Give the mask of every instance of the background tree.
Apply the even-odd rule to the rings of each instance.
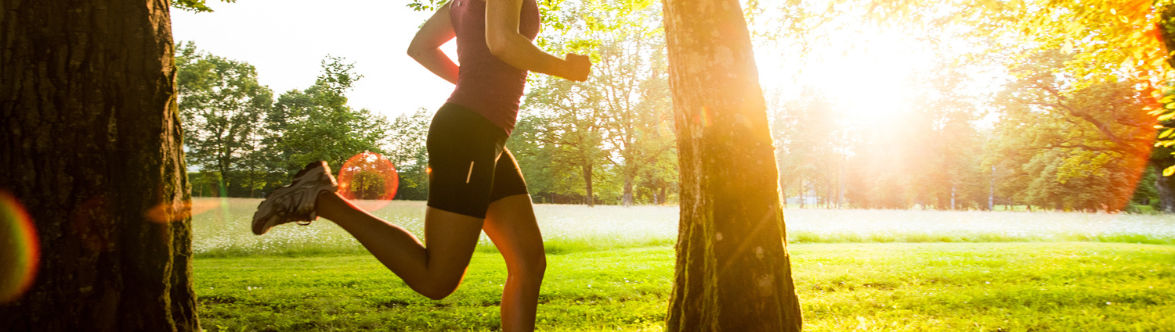
[[[195,12],[212,12],[213,10],[207,6],[208,0],[170,0],[170,2],[174,8],[184,10]],[[232,3],[236,2],[236,0],[218,0],[225,3]]]
[[[652,1],[613,2],[590,0],[560,3],[558,11],[545,20],[563,29],[544,34],[542,43],[558,52],[592,52],[596,62],[589,83],[575,84],[559,79],[535,77],[525,105],[528,112],[545,119],[544,134],[531,137],[549,143],[553,168],[557,170],[574,168],[579,171],[579,180],[557,175],[558,183],[576,182],[584,188],[569,193],[593,197],[588,203],[613,196],[612,185],[619,185],[619,202],[627,206],[636,203],[637,186],[644,183],[659,187],[645,190],[670,192],[663,168],[655,167],[672,156],[672,132],[668,130],[669,106],[660,24],[656,18],[660,8]]]
[[[844,156],[833,151],[841,135],[833,118],[834,110],[825,97],[817,93],[802,93],[802,97],[776,109],[774,116],[775,129],[772,133],[776,143],[776,155],[779,167],[781,189],[785,197],[790,189],[795,189],[798,207],[805,208],[813,192],[829,189],[835,176],[834,172],[838,156]]]
[[[203,170],[192,175],[199,195],[258,197],[287,182],[290,175],[310,161],[325,160],[337,169],[348,158],[362,151],[383,151],[383,147],[396,140],[413,139],[423,142],[423,131],[410,133],[402,131],[420,129],[404,122],[396,136],[388,137],[390,124],[382,117],[367,110],[355,110],[348,106],[345,94],[361,75],[354,72],[353,65],[340,58],[328,57],[322,61],[323,72],[313,85],[305,90],[292,90],[284,93],[274,102],[270,90],[258,84],[255,70],[251,65],[200,52],[192,43],[180,45],[178,57],[179,106],[181,113],[192,128],[186,132],[190,158]],[[405,153],[422,153],[409,146]],[[409,172],[424,171],[408,168]]]
[[[863,208],[952,208],[952,192],[958,209],[974,206],[974,199],[986,193],[976,191],[983,173],[972,142],[982,142],[977,124],[983,99],[973,93],[976,89],[965,84],[977,67],[990,66],[991,61],[975,61],[977,50],[952,48],[954,42],[967,41],[977,46],[987,45],[983,40],[959,33],[971,27],[961,25],[954,10],[958,3],[867,2],[856,1],[810,2],[790,1],[773,3],[757,1],[745,11],[752,18],[756,45],[768,46],[757,53],[778,66],[762,68],[772,123],[772,134],[776,141],[782,191],[792,204],[803,207],[811,206]],[[878,79],[892,55],[878,54],[881,61],[841,64],[859,71],[828,70],[830,51],[844,49],[846,35],[851,36],[852,51],[871,52],[891,48],[890,40],[916,45],[934,56],[918,66],[895,72]],[[919,5],[918,15],[883,18],[891,6],[906,10]],[[881,96],[874,91],[895,92],[881,84],[908,88],[900,93]],[[848,52],[845,59],[856,61],[863,58]],[[891,99],[877,102],[878,97]]]
[[[627,206],[635,204],[634,189],[639,175],[651,173],[658,159],[663,159],[672,147],[673,137],[670,131],[660,130],[670,120],[670,97],[667,89],[663,34],[658,20],[659,8],[653,1],[632,1],[620,3],[606,2],[593,3],[597,8],[588,12],[605,14],[596,16],[591,21],[592,40],[598,41],[597,53],[600,58],[593,67],[594,76],[590,86],[603,98],[588,98],[601,101],[596,107],[604,110],[607,146],[613,148],[608,159],[614,166],[621,183],[621,204]]]
[[[693,1],[665,0],[663,4],[669,65],[669,76],[675,111],[681,183],[681,207],[675,279],[668,317],[668,330],[799,331],[801,324],[800,310],[791,274],[772,143],[751,45],[741,7],[737,1]]]
[[[551,158],[551,168],[556,172],[555,177],[565,183],[580,187],[573,192],[582,196],[582,203],[593,206],[596,200],[596,184],[603,170],[601,166],[607,162],[608,152],[602,147],[605,137],[605,117],[602,109],[595,107],[599,96],[584,92],[587,87],[556,78],[544,78],[536,81],[545,82],[539,87],[533,88],[527,95],[525,107],[533,112],[542,114],[542,110],[535,110],[536,104],[540,104],[545,108],[551,110],[548,114],[539,115],[545,122],[543,135],[533,137],[554,148]]]
[[[575,189],[563,184],[568,183],[567,179],[559,177],[560,173],[555,170],[553,160],[556,146],[548,143],[546,136],[548,132],[546,118],[529,114],[521,114],[507,143],[507,147],[515,157],[523,174],[529,192],[535,202],[550,203],[563,203],[571,200],[566,196]]]
[[[1071,79],[1069,92],[1108,82],[1130,82],[1147,114],[1163,123],[1175,117],[1175,108],[1161,107],[1161,103],[1168,103],[1171,99],[1163,99],[1160,87],[1170,80],[1171,66],[1175,65],[1175,58],[1170,51],[1175,43],[1175,8],[1171,0],[1102,0],[1073,2],[1034,0],[1018,0],[1005,2],[990,2],[981,7],[990,24],[988,29],[977,29],[976,33],[986,34],[990,31],[1003,31],[1003,35],[1020,38],[1010,38],[1006,49],[1020,54],[1033,55],[1052,50],[1060,50],[1072,57],[1058,70]],[[1157,139],[1158,146],[1175,146],[1175,138],[1169,135]],[[1156,180],[1165,184],[1173,184],[1164,176]],[[1175,167],[1163,170],[1168,173],[1175,173]],[[1175,202],[1175,195],[1163,199]],[[1161,136],[1170,126],[1159,132]],[[1158,190],[1161,196],[1166,191]],[[1141,166],[1136,172],[1143,172]]]
[[[1073,88],[1072,80],[1057,72],[1068,59],[1065,54],[1053,51],[1039,54],[1017,69],[1019,79],[1008,86],[1002,96],[1002,119],[997,125],[997,131],[1005,144],[990,152],[989,158],[1001,160],[1003,169],[1021,167],[1029,178],[1017,191],[1016,195],[1030,204],[1058,209],[1105,210],[1116,211],[1124,208],[1133,195],[1135,187],[1149,157],[1154,133],[1154,118],[1148,114],[1145,98],[1135,87],[1138,83],[1131,81],[1106,81]],[[1011,150],[1029,151],[1029,153],[1017,153]]]
[[[182,133],[176,102],[175,70],[168,1],[128,2],[124,1],[38,2],[3,0],[0,9],[0,114],[6,124],[0,131],[0,188],[12,192],[28,211],[41,241],[41,263],[36,282],[20,300],[0,305],[0,330],[181,331],[199,330],[192,281],[190,219],[184,207],[190,196],[181,145]]]
[[[802,69],[770,68],[770,72],[794,77],[788,91],[771,91],[775,131],[780,150],[779,157],[784,188],[801,187],[786,182],[803,182],[803,189],[785,190],[786,196],[807,196],[818,202],[838,202],[843,194],[851,207],[985,208],[986,197],[996,196],[1006,203],[1027,204],[1030,184],[1060,184],[1055,178],[1106,171],[1121,177],[1131,173],[1115,162],[1078,171],[1047,174],[1045,164],[1029,173],[1007,158],[1041,146],[1030,131],[1000,130],[1006,135],[990,140],[983,138],[993,124],[1013,117],[986,117],[989,111],[1003,112],[988,105],[1007,103],[1008,94],[987,96],[973,93],[976,82],[994,79],[973,76],[1001,76],[1032,60],[1028,56],[1054,50],[1070,59],[1048,70],[1064,79],[1055,90],[1075,100],[1093,100],[1114,82],[1130,85],[1137,98],[1127,103],[1136,110],[1127,112],[1110,107],[1090,107],[1091,116],[1072,119],[1090,123],[1107,138],[1116,139],[1110,132],[1140,127],[1148,132],[1147,113],[1159,109],[1152,97],[1166,70],[1154,47],[1158,7],[1149,1],[1103,0],[1080,3],[1026,0],[991,2],[948,2],[912,1],[870,2],[868,6],[851,6],[862,2],[849,0],[818,3],[803,2],[759,3],[747,11],[755,18],[762,43],[782,45],[784,63]],[[884,118],[861,121],[842,115],[833,116],[835,125],[821,131],[795,125],[818,126],[811,118],[800,121],[799,115],[820,105],[805,101],[817,98],[804,90],[803,73],[808,54],[832,44],[844,43],[843,38],[826,38],[848,31],[864,31],[887,30],[897,35],[912,36],[936,56],[912,77],[913,103]],[[1077,186],[1076,180],[1063,190],[1115,191],[1136,187],[1128,181],[1090,182]],[[1097,132],[1067,130],[1053,136],[1053,140],[1084,141]],[[847,109],[836,102],[860,96],[849,92],[845,98],[831,98],[834,105],[824,112],[840,113]],[[854,49],[871,50],[876,42],[863,38],[854,41]],[[1106,112],[1131,115],[1132,119],[1101,117]],[[845,159],[823,160],[836,153],[845,153]],[[813,144],[798,144],[800,139],[814,137]],[[1141,174],[1144,166],[1133,165],[1135,174]],[[1025,116],[1024,125],[1040,125]],[[847,74],[841,81],[851,82],[857,78]],[[811,156],[801,153],[805,148],[817,152]],[[1131,151],[1131,156],[1144,155],[1145,151]],[[849,165],[845,173],[838,164]],[[1123,146],[1134,146],[1146,138]],[[1103,190],[1099,185],[1117,186]],[[972,47],[951,47],[964,43]]]
[[[431,110],[421,108],[412,113],[406,113],[394,119],[389,129],[388,139],[389,141],[387,158],[395,165],[400,177],[399,188],[396,195],[398,199],[419,200],[426,200],[428,193],[427,156],[426,143],[427,133],[433,114]]]
[[[224,186],[237,193],[251,192],[256,181],[258,161],[250,156],[259,143],[258,125],[273,103],[272,91],[258,82],[255,68],[249,64],[199,52],[194,43],[179,43],[176,54],[178,96],[180,113],[187,129],[184,133],[188,161],[206,171],[217,171],[225,181]],[[244,186],[248,190],[236,190],[240,182],[251,182]]]
[[[1156,209],[1165,213],[1175,213],[1175,176],[1168,174],[1175,165],[1175,139],[1172,138],[1175,134],[1172,130],[1175,126],[1175,113],[1160,114],[1157,118],[1162,128],[1156,131],[1158,141],[1151,155],[1150,164],[1154,174],[1153,184],[1157,202]],[[1164,91],[1164,95],[1160,102],[1163,110],[1175,110],[1175,88],[1169,82],[1167,87]]]
[[[387,120],[365,109],[356,110],[347,105],[346,93],[361,76],[354,72],[354,65],[340,58],[327,56],[322,62],[322,72],[314,84],[305,90],[291,90],[282,94],[267,117],[267,136],[262,140],[265,148],[260,152],[267,156],[267,165],[276,169],[276,173],[292,174],[310,162],[324,159],[336,171],[351,156],[366,151],[384,153],[383,144],[389,135]],[[275,181],[269,189],[277,186],[281,181]]]

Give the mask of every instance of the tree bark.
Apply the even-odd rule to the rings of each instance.
[[[0,330],[13,331],[186,331],[199,329],[191,280],[190,220],[185,205],[190,195],[181,146],[181,132],[175,97],[175,73],[168,1],[50,1],[0,0],[0,120],[0,189],[11,192],[27,208],[41,243],[40,268],[32,288],[15,302],[0,305]]]
[[[805,207],[807,195],[807,192],[803,178],[799,178],[799,208],[803,209]]]
[[[769,132],[765,106],[743,13],[737,0],[663,0],[671,88],[674,102],[681,184],[680,219],[675,279],[667,323],[669,331],[797,331],[801,329],[801,314],[792,279],[779,192],[773,143]]]
[[[1171,154],[1169,149],[1159,148],[1155,148],[1156,152],[1152,154],[1150,162],[1156,173],[1154,184],[1158,195],[1158,211],[1164,213],[1175,213],[1175,176],[1162,176],[1163,170],[1175,164],[1175,159],[1171,158]]]
[[[1155,184],[1159,198],[1159,211],[1163,213],[1175,213],[1175,178],[1163,176],[1160,174],[1156,177]]]
[[[634,176],[629,174],[625,174],[622,189],[622,206],[628,207],[634,205],[634,196],[633,189]]]
[[[1163,170],[1175,164],[1175,160],[1172,156],[1172,148],[1155,147],[1150,160],[1156,165],[1156,177],[1155,184],[1159,197],[1159,210],[1164,213],[1175,213],[1175,176],[1169,177],[1163,175]],[[1160,19],[1157,27],[1166,52],[1168,52],[1167,62],[1170,67],[1175,68],[1175,53],[1170,53],[1175,51],[1175,5],[1168,4],[1158,8]],[[1171,128],[1175,121],[1161,123],[1164,127]],[[1169,108],[1166,112],[1172,112]]]
[[[592,179],[593,167],[592,163],[588,162],[581,167],[581,173],[585,182],[585,186],[586,196],[585,200],[586,204],[590,207],[594,207],[594,196]]]

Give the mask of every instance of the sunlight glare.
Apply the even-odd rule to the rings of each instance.
[[[183,200],[185,201],[164,202],[157,205],[148,210],[145,214],[148,220],[159,223],[163,223],[181,221],[220,206],[222,202],[214,200],[200,200],[196,201],[190,200]]]
[[[796,94],[805,87],[828,98],[833,104],[841,123],[872,122],[893,117],[912,108],[917,92],[916,80],[919,73],[930,70],[934,63],[934,56],[924,43],[902,33],[886,30],[866,30],[854,31],[836,30],[831,40],[840,41],[813,45],[809,53],[797,56],[807,58],[805,62],[796,62],[776,55],[787,53],[777,48],[761,47],[756,49],[762,85],[765,91],[780,91],[785,94]],[[796,77],[789,77],[788,72],[797,73]],[[794,98],[799,96],[791,95],[783,98]]]
[[[40,247],[36,230],[27,212],[15,198],[6,192],[0,191],[0,265],[0,304],[13,301],[21,297],[32,285],[38,270],[40,255]]]
[[[399,180],[395,167],[387,158],[378,153],[364,151],[353,156],[346,161],[340,170],[338,178],[339,185],[338,194],[349,200],[367,211],[374,211],[383,208],[395,195],[398,188]]]

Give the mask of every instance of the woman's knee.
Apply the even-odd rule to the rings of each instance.
[[[432,300],[441,300],[445,298],[453,293],[455,289],[447,291],[438,289],[434,290],[420,290],[420,293],[426,297]]]
[[[455,279],[449,278],[433,278],[420,287],[416,287],[415,290],[419,293],[433,300],[440,300],[454,293],[459,286],[464,276]]]
[[[545,270],[547,265],[545,253],[541,255],[538,255],[534,264],[534,269],[533,273],[541,278],[545,272]]]
[[[542,279],[546,269],[547,264],[545,255],[541,254],[529,255],[514,264],[516,266],[508,266],[509,273],[514,274],[518,274],[518,276],[537,281]]]

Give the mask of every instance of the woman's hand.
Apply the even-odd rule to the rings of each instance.
[[[565,58],[566,67],[565,68],[566,72],[561,76],[569,80],[581,82],[585,81],[589,77],[591,66],[590,58],[588,56],[568,53]]]
[[[486,39],[487,47],[492,54],[504,62],[518,69],[558,76],[575,81],[585,81],[590,71],[591,63],[587,56],[575,54],[568,54],[564,59],[545,52],[534,45],[532,41],[519,33],[519,18],[523,0],[486,0]]]

